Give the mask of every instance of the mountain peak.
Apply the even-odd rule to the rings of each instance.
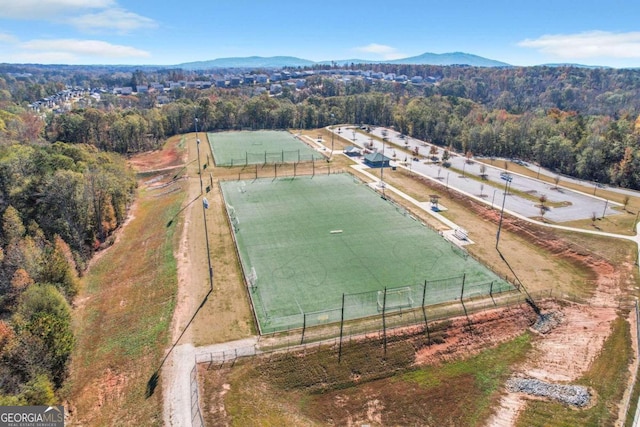
[[[275,68],[312,66],[318,64],[325,64],[334,63],[338,64],[353,63],[372,63],[431,65],[465,65],[481,67],[500,67],[511,66],[506,63],[463,52],[455,52],[438,54],[427,52],[417,56],[387,61],[363,60],[337,60],[317,62],[290,56],[284,56],[262,57],[258,56],[223,58],[205,61],[190,62],[176,65],[176,67],[193,70],[215,68]]]

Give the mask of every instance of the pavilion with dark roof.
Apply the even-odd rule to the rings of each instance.
[[[364,162],[368,167],[375,168],[389,167],[390,158],[378,152],[373,153],[369,153],[364,156]]]

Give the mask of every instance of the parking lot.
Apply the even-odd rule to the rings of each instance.
[[[504,205],[505,211],[531,218],[541,216],[540,199],[542,195],[546,197],[544,218],[557,223],[605,216],[619,214],[619,204],[593,195],[564,188],[561,181],[557,189],[553,184],[482,163],[473,159],[469,160],[463,156],[451,152],[448,168],[429,160],[431,145],[389,129],[377,127],[370,128],[370,133],[353,127],[340,127],[340,135],[362,149],[367,148],[381,152],[386,156],[393,159],[392,163],[440,182],[444,185],[500,208]],[[443,151],[442,147],[437,147],[437,158],[442,158]],[[419,156],[413,159],[412,154],[417,147]],[[378,138],[382,138],[385,133],[387,142],[383,144]],[[510,176],[506,179],[500,175],[505,172]],[[338,134],[338,126],[333,130]],[[480,170],[483,164],[484,171]]]

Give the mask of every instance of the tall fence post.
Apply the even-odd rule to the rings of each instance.
[[[385,359],[386,357],[387,346],[386,325],[386,319],[385,315],[386,305],[386,299],[387,289],[386,287],[384,288],[383,303],[382,317],[383,323],[383,338],[384,354]]]
[[[340,330],[339,353],[339,364],[341,360],[342,346],[343,333],[344,317],[344,309],[345,299],[345,295],[343,292],[342,297],[341,317]]]
[[[306,327],[306,313],[303,312],[303,324],[302,331],[301,344],[304,344],[304,338]]]
[[[424,319],[425,323],[425,329],[427,334],[428,342],[430,342],[430,331],[429,329],[427,316],[425,307],[426,291],[427,286],[427,282],[425,279],[423,290],[422,301],[421,305]]]

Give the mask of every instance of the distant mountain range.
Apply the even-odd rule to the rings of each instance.
[[[431,65],[464,65],[482,67],[510,67],[510,64],[467,53],[459,52],[437,54],[428,52],[421,55],[407,58],[383,61],[366,60],[358,59],[335,60],[315,62],[310,60],[287,56],[261,57],[256,56],[223,58],[205,61],[189,62],[176,65],[176,67],[189,70],[199,70],[217,68],[272,68],[295,67],[308,67],[316,65],[328,65],[332,64],[341,65],[372,63]]]

